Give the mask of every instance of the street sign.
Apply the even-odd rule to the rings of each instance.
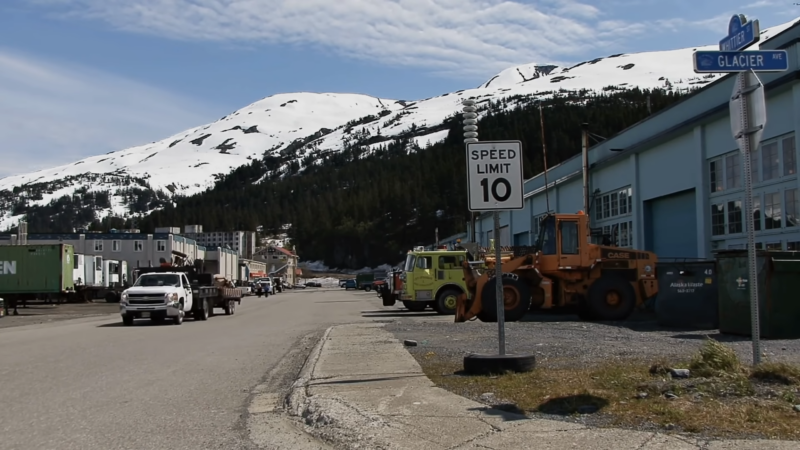
[[[760,32],[758,20],[748,22],[744,15],[733,15],[729,23],[728,31],[728,35],[719,42],[719,51],[737,51],[742,50],[759,41],[760,37]]]
[[[483,141],[467,143],[467,163],[469,206],[470,211],[486,211],[519,210],[524,208],[523,195],[522,148],[520,141]]]
[[[737,75],[729,105],[731,126],[733,136],[742,152],[746,149],[754,150],[758,148],[767,119],[766,103],[764,87],[754,72],[745,72]],[[746,124],[743,119],[743,115],[747,115]],[[749,137],[749,145],[745,142]],[[741,89],[746,85],[745,92]],[[743,76],[746,80],[739,80]],[[748,129],[744,129],[746,125]]]
[[[693,53],[694,65],[694,72],[699,73],[724,73],[753,71],[762,72],[778,72],[787,71],[789,67],[788,52],[784,50],[759,50],[757,51],[733,51],[729,52],[715,51],[697,51]]]

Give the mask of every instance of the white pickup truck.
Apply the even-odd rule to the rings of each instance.
[[[170,320],[176,325],[182,324],[186,312],[191,311],[193,307],[193,292],[192,287],[185,273],[173,272],[163,272],[159,273],[146,273],[141,275],[130,288],[122,293],[120,301],[120,312],[125,326],[132,326],[135,318],[149,318],[155,322]]]

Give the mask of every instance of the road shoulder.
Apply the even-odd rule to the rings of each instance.
[[[292,389],[292,385],[324,332],[318,332],[303,337],[280,361],[251,392],[247,404],[240,426],[245,429],[251,442],[260,449],[273,450],[329,450],[334,448],[305,431],[301,422],[287,413],[287,399]]]

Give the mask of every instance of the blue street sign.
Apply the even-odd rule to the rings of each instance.
[[[756,51],[733,51],[729,52],[713,51],[697,51],[693,53],[694,65],[694,72],[699,73],[724,73],[753,71],[758,72],[779,72],[788,70],[788,52],[784,50],[760,50]]]
[[[742,50],[759,41],[760,37],[760,33],[758,19],[748,22],[745,16],[741,14],[739,15],[733,15],[729,23],[728,35],[719,42],[719,51],[737,51]]]

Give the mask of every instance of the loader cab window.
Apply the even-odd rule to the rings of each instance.
[[[579,253],[578,238],[578,222],[570,221],[559,222],[559,229],[561,237],[561,254],[576,255]]]
[[[556,247],[555,224],[555,216],[548,216],[542,221],[538,243],[541,249],[543,255],[552,255],[556,254],[557,247]]]

